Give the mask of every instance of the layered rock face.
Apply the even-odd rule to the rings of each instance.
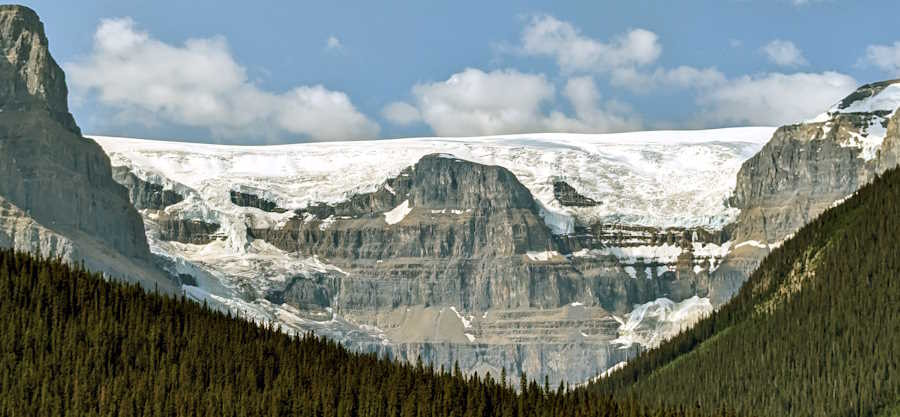
[[[731,204],[742,210],[735,232],[738,238],[770,242],[779,241],[822,212],[837,200],[847,197],[877,174],[897,165],[898,119],[896,110],[900,103],[900,79],[864,85],[829,110],[810,122],[780,127],[770,141],[757,155],[745,162],[738,174],[737,184]]]
[[[100,140],[127,175],[117,175],[141,208],[155,252],[173,260],[170,271],[183,278],[185,291],[199,299],[233,309],[260,321],[276,321],[288,331],[312,331],[334,338],[351,347],[407,360],[421,359],[447,368],[457,361],[465,371],[517,374],[520,370],[537,377],[548,376],[552,383],[585,381],[665,338],[713,307],[699,300],[688,311],[675,302],[710,295],[710,277],[729,248],[730,230],[702,227],[621,224],[613,216],[593,216],[607,206],[555,175],[537,180],[499,165],[477,162],[447,153],[427,153],[368,188],[352,182],[337,199],[322,191],[342,178],[320,175],[316,160],[292,169],[291,177],[241,177],[209,172],[204,179],[189,169],[196,157],[238,162],[245,158],[282,158],[283,150],[276,156],[259,147],[254,155],[220,155],[215,147],[196,154],[191,146],[106,139]],[[133,162],[130,156],[132,152],[183,160],[184,174]],[[548,147],[521,150],[516,142],[496,149],[472,145],[474,150],[540,156]],[[355,160],[360,164],[336,174],[351,176],[382,160],[377,158]],[[184,197],[172,205],[146,204],[158,200],[162,189]],[[297,159],[322,148],[312,145],[297,145]],[[634,314],[636,305],[652,304],[655,314]],[[296,193],[284,189],[313,183],[317,187]],[[546,184],[548,200],[539,200],[534,193]],[[635,151],[659,162],[659,157],[636,145]],[[385,154],[395,142],[377,143]],[[298,206],[289,199],[310,196]],[[735,144],[720,149],[732,156]],[[615,164],[613,174],[628,178]],[[571,182],[590,185],[586,177]],[[348,153],[338,150],[321,158]]]
[[[82,137],[67,107],[64,74],[49,54],[42,24],[32,10],[19,6],[0,6],[0,47],[4,56],[0,61],[0,198],[4,207],[0,225],[0,244],[52,256],[60,256],[72,262],[84,261],[89,267],[124,278],[169,288],[164,275],[153,267],[141,217],[130,203],[126,189],[113,180],[109,159],[94,141]]]
[[[900,79],[864,85],[817,118],[804,123],[780,127],[759,153],[745,162],[738,173],[735,191],[730,203],[741,211],[733,230],[735,241],[751,243],[740,250],[732,251],[716,279],[723,289],[721,302],[734,292],[767,252],[805,224],[839,201],[849,196],[859,188],[887,169],[897,166],[900,138],[899,117],[896,110],[900,105]]]
[[[67,90],[64,73],[49,54],[48,41],[44,33],[43,25],[34,11],[25,7],[13,5],[0,5],[0,48],[4,53],[5,60],[0,59],[0,96],[3,100],[0,108],[4,111],[24,111],[41,110],[46,112],[65,129],[80,136],[80,130],[68,110],[67,101]]]

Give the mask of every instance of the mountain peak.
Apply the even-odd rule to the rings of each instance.
[[[872,113],[882,115],[892,113],[900,106],[900,79],[896,79],[870,83],[863,85],[836,104],[826,114],[851,113]]]
[[[49,112],[51,117],[69,130],[80,135],[80,130],[68,110],[67,101],[68,92],[63,71],[49,53],[48,43],[44,30],[43,24],[36,13],[28,7],[17,5],[0,5],[0,52],[5,59],[0,59],[0,111],[20,111],[43,110]]]

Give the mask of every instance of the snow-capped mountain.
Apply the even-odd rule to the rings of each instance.
[[[130,188],[132,200],[143,214],[152,251],[168,260],[168,268],[182,277],[184,290],[197,298],[228,307],[259,321],[276,321],[289,331],[317,331],[362,349],[376,349],[403,358],[423,358],[449,365],[458,359],[463,369],[497,373],[500,367],[572,381],[584,380],[629,357],[637,348],[625,339],[651,346],[679,327],[678,323],[641,332],[645,337],[627,339],[639,326],[629,315],[636,304],[657,304],[709,294],[708,279],[732,245],[725,228],[739,213],[727,205],[739,167],[765,144],[774,128],[734,128],[702,131],[666,131],[600,135],[542,134],[463,138],[430,138],[252,147],[94,137],[111,158],[117,179]],[[712,308],[707,298],[697,298],[697,306]]]
[[[539,134],[465,138],[427,138],[254,147],[208,145],[105,137],[95,138],[111,158],[116,180],[128,187],[131,199],[144,216],[149,244],[190,295],[261,321],[275,321],[288,331],[316,331],[356,348],[447,365],[457,361],[464,370],[497,373],[502,369],[575,382],[584,381],[631,357],[638,349],[655,345],[708,313],[736,291],[765,254],[810,219],[898,161],[897,83],[885,82],[865,86],[810,122],[778,128],[738,128],[701,131],[664,131],[601,135]]]
[[[875,176],[896,165],[900,159],[900,116],[896,113],[900,105],[900,79],[864,85],[817,117],[809,121],[779,128],[760,153],[746,162],[739,173],[732,205],[742,210],[735,233],[738,239],[757,241],[770,244],[781,240],[839,200],[846,198]]]

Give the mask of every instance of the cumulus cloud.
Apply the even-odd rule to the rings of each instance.
[[[858,83],[852,77],[834,72],[821,73],[796,73],[790,74],[772,73],[755,76],[743,76],[701,93],[697,101],[701,108],[700,124],[705,125],[741,124],[760,125],[779,125],[799,122],[811,118],[820,113],[855,89]]]
[[[477,69],[470,68],[453,75],[445,81],[415,85],[412,90],[421,119],[439,136],[459,136],[501,134],[545,131],[600,132],[628,130],[639,127],[639,120],[630,116],[626,108],[613,102],[599,103],[600,96],[592,80],[586,77],[569,80],[564,95],[568,98],[576,112],[575,117],[571,117],[558,110],[548,111],[543,110],[552,106],[556,97],[555,87],[543,75],[522,73],[515,70],[498,70],[487,72]]]
[[[390,103],[383,108],[382,113],[383,116],[392,123],[398,125],[409,125],[421,121],[421,116],[417,108],[405,102],[396,101]]]
[[[372,138],[378,134],[379,126],[357,110],[345,93],[329,90],[321,85],[296,87],[284,92],[265,91],[249,80],[245,68],[235,61],[224,38],[218,37],[186,40],[183,45],[170,45],[154,38],[149,33],[137,29],[132,18],[103,20],[95,32],[92,54],[65,67],[75,95],[95,94],[100,103],[118,111],[120,120],[145,123],[156,122],[208,129],[214,137],[224,141],[259,142],[277,142],[302,138],[317,140]]]
[[[568,100],[574,110],[575,117],[569,117],[558,111],[551,112],[548,122],[551,130],[573,132],[602,132],[634,130],[641,127],[641,122],[631,107],[626,104],[613,100],[602,102],[600,95],[593,78],[586,76],[569,79],[566,84],[563,94]]]
[[[714,67],[700,68],[687,65],[668,67],[655,64],[663,50],[657,34],[644,29],[635,29],[605,41],[584,36],[573,24],[545,15],[533,16],[523,30],[519,50],[528,55],[554,58],[563,73],[590,73],[607,78],[611,86],[643,94],[651,93],[658,94],[663,90],[682,89],[692,93],[699,112],[695,120],[688,122],[691,126],[712,126],[748,124],[776,125],[795,122],[814,116],[853,90],[857,83],[853,78],[836,72],[783,74],[771,73],[749,76],[729,77]],[[596,91],[592,79],[579,80],[571,78],[565,94],[575,108],[576,118],[561,118],[557,125],[570,125],[586,120],[600,120],[603,126],[631,126],[627,118],[616,117],[628,112],[609,103],[593,116],[589,116],[576,105],[580,99],[571,93]],[[786,67],[795,67],[808,64],[801,50],[790,41],[774,40],[760,50],[775,64]],[[869,60],[883,69],[900,72],[900,42],[893,47],[870,47]],[[741,41],[730,40],[731,47],[741,47]]]
[[[607,41],[591,38],[584,35],[572,24],[547,15],[539,15],[532,17],[521,33],[521,46],[517,49],[526,55],[550,57],[555,59],[557,64],[564,73],[593,73],[608,76],[613,86],[625,88],[635,92],[645,93],[656,88],[686,88],[705,87],[717,84],[724,80],[724,75],[715,68],[697,68],[689,66],[681,66],[673,68],[652,67],[662,53],[662,46],[658,37],[654,32],[644,29],[634,29],[618,35]]]
[[[606,42],[584,36],[571,24],[548,15],[533,16],[524,29],[521,38],[521,51],[528,55],[553,57],[564,72],[604,72],[623,67],[641,66],[653,63],[661,54],[662,48],[655,33],[644,29],[633,29]]]
[[[890,45],[871,45],[867,47],[865,55],[861,63],[871,65],[893,76],[900,76],[900,41],[897,41]]]
[[[775,39],[764,46],[760,49],[765,55],[769,61],[779,66],[786,67],[796,67],[808,64],[802,52],[793,42]]]

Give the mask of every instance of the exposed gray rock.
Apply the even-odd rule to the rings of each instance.
[[[561,205],[569,207],[588,207],[600,205],[600,203],[590,198],[584,196],[577,192],[577,190],[564,181],[556,181],[553,185],[554,196]]]
[[[159,213],[157,220],[159,227],[160,239],[168,241],[175,241],[183,243],[198,244],[206,244],[211,242],[216,239],[215,234],[219,229],[220,225],[214,223],[210,223],[194,219],[186,219],[176,218],[169,216],[164,213]]]
[[[230,200],[236,205],[243,207],[250,207],[257,208],[261,210],[269,212],[282,213],[287,211],[277,206],[277,203],[267,200],[254,194],[231,190],[230,193]]]
[[[735,234],[737,239],[774,242],[793,232],[823,211],[833,202],[852,193],[871,178],[872,168],[861,157],[859,148],[841,146],[840,135],[847,135],[855,131],[851,120],[841,117],[836,120],[837,125],[824,135],[821,123],[792,125],[779,128],[769,143],[755,156],[743,164],[739,172],[734,196],[730,202],[742,211]]]
[[[49,53],[48,43],[42,23],[35,12],[27,7],[14,5],[0,5],[0,46],[5,58],[0,60],[0,110],[8,112],[25,111],[39,111],[47,113],[64,128],[77,135],[81,133],[68,109],[67,102],[67,90],[64,73]]]
[[[0,192],[3,201],[6,230],[0,244],[54,256],[73,262],[83,261],[90,266],[118,277],[158,285],[164,290],[170,288],[170,281],[153,266],[141,218],[129,201],[126,189],[113,180],[108,157],[94,141],[82,137],[67,108],[64,74],[49,54],[42,24],[32,10],[22,6],[0,6],[0,50],[5,58],[0,60]]]
[[[129,192],[129,199],[137,210],[148,209],[161,210],[167,207],[178,203],[184,200],[184,196],[181,195],[174,190],[166,189],[161,185],[142,180],[129,171],[126,167],[113,167],[113,177],[116,182],[126,186]]]
[[[554,236],[540,215],[542,208],[516,177],[505,168],[474,163],[445,155],[427,155],[371,192],[349,195],[344,201],[313,204],[278,222],[248,222],[248,238],[263,240],[300,258],[314,257],[342,271],[311,271],[266,282],[266,288],[240,287],[245,300],[263,299],[275,305],[287,305],[300,316],[319,333],[332,335],[355,349],[373,351],[406,360],[422,356],[424,361],[447,366],[458,360],[465,371],[493,372],[505,367],[511,376],[523,371],[538,377],[549,376],[552,382],[583,381],[637,352],[637,347],[622,349],[610,342],[617,337],[620,324],[611,314],[622,316],[638,305],[664,296],[677,300],[708,293],[711,259],[691,253],[693,243],[721,243],[728,240],[728,232],[712,232],[701,229],[664,229],[597,224],[576,229],[575,236]],[[173,210],[152,213],[150,220],[161,239],[197,243],[215,240],[218,226]],[[649,258],[623,259],[602,252],[611,247],[656,246],[666,244],[688,251],[676,260],[661,262]],[[385,340],[374,340],[349,326],[341,327],[342,320],[384,331]],[[572,255],[582,249],[600,251],[586,255]]]
[[[872,109],[866,112],[847,112],[856,103],[873,97],[900,80],[892,80],[864,85],[844,99],[822,117],[814,121],[780,127],[759,153],[744,163],[737,176],[737,184],[730,204],[742,210],[732,229],[735,242],[755,241],[763,247],[748,246],[731,252],[712,280],[714,298],[719,304],[728,300],[736,291],[773,245],[779,243],[837,202],[847,197],[881,173],[898,165],[900,158],[900,114],[894,109]],[[885,136],[874,154],[859,142],[880,129],[885,127]]]

